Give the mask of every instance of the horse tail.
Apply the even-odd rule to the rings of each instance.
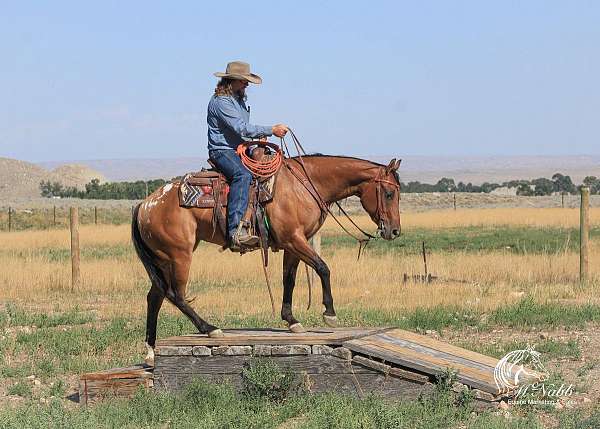
[[[166,293],[167,287],[167,283],[163,273],[159,268],[156,262],[157,258],[154,253],[144,242],[139,229],[138,220],[138,215],[139,209],[142,203],[140,203],[133,209],[131,228],[131,236],[137,254],[150,278],[152,284],[160,289],[163,293]]]

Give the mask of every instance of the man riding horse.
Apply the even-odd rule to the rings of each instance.
[[[228,63],[225,73],[217,72],[213,74],[221,78],[208,105],[207,119],[208,125],[208,144],[209,158],[219,171],[224,174],[230,185],[228,198],[227,231],[229,246],[232,251],[238,251],[242,248],[256,245],[259,239],[249,232],[250,223],[242,220],[249,202],[249,190],[252,180],[252,175],[242,163],[236,152],[237,147],[247,139],[259,139],[264,142],[268,136],[284,137],[288,130],[288,126],[281,124],[270,126],[253,125],[249,121],[250,109],[245,105],[246,98],[245,89],[249,83],[259,84],[263,81],[258,75],[251,73],[249,64],[238,61]]]
[[[221,79],[208,108],[208,133],[210,158],[230,181],[228,234],[215,233],[214,208],[181,206],[180,202],[181,181],[174,181],[158,189],[134,208],[132,219],[132,240],[137,254],[147,271],[151,284],[147,297],[146,340],[148,351],[145,361],[153,365],[158,315],[165,298],[189,318],[199,333],[215,338],[225,336],[223,331],[202,318],[190,304],[187,293],[193,252],[202,240],[220,246],[232,244],[240,248],[255,240],[240,221],[248,204],[248,187],[252,178],[241,162],[234,149],[246,138],[264,138],[270,135],[284,136],[289,129],[284,125],[262,127],[249,124],[249,112],[245,104],[245,88],[249,82],[260,83],[261,79],[250,72],[250,67],[246,63],[235,62],[228,64],[226,73],[215,73]],[[293,294],[300,260],[314,270],[320,278],[322,290],[323,322],[329,326],[337,326],[337,319],[331,287],[330,270],[326,262],[311,246],[308,240],[318,232],[331,210],[331,204],[352,196],[358,197],[362,206],[377,227],[382,239],[392,240],[400,236],[400,181],[397,171],[401,161],[394,158],[387,165],[345,156],[310,155],[286,158],[277,174],[277,186],[273,189],[273,200],[263,208],[269,223],[269,236],[272,240],[271,247],[283,251],[283,288],[281,316],[291,332],[300,333],[306,331],[293,312]]]

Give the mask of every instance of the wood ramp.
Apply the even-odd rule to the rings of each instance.
[[[209,381],[230,383],[238,388],[243,386],[243,371],[256,359],[268,358],[299,375],[311,392],[333,391],[360,395],[371,393],[400,398],[415,398],[432,389],[436,376],[450,369],[456,373],[457,381],[473,389],[477,400],[494,401],[507,394],[499,391],[493,373],[499,360],[422,335],[396,328],[315,328],[301,334],[294,334],[285,329],[236,329],[224,330],[225,335],[218,339],[199,334],[178,336],[158,340],[153,375],[142,367],[112,370],[82,376],[80,396],[86,403],[101,395],[103,389],[117,395],[122,387],[125,394],[131,394],[135,386],[142,385],[160,390],[175,391],[182,389],[194,379],[200,377]]]
[[[450,368],[456,371],[457,381],[473,388],[495,395],[500,393],[494,379],[494,369],[499,360],[439,341],[432,338],[400,329],[392,329],[344,342],[343,345],[354,352],[376,358],[388,363],[394,364],[403,368],[434,376]]]

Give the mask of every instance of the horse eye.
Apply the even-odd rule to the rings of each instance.
[[[388,200],[392,200],[394,193],[394,191],[386,191],[386,199]]]

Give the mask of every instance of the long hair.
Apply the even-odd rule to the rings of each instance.
[[[232,87],[233,79],[227,78],[221,78],[216,87],[214,93],[215,96],[233,96],[237,98],[241,98],[244,102],[247,98],[244,92],[243,96],[239,93],[234,93]]]

